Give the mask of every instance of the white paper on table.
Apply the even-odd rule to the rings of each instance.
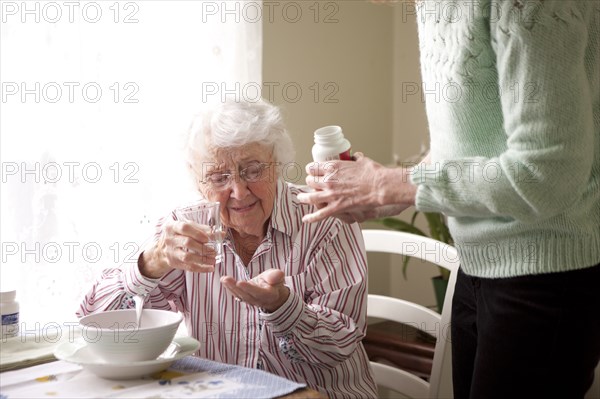
[[[155,381],[132,380],[126,381],[118,381],[102,379],[85,370],[81,366],[62,361],[58,361],[15,371],[6,372],[1,375],[0,384],[2,399],[7,398],[94,398],[111,395],[117,390],[125,389],[145,383],[150,383]]]

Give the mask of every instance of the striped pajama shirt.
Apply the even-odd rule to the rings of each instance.
[[[248,264],[244,265],[234,248],[230,232],[224,240],[223,262],[216,265],[214,273],[194,273],[174,269],[159,279],[150,279],[141,275],[136,264],[129,264],[117,269],[108,269],[87,294],[77,313],[81,316],[94,312],[132,306],[131,295],[149,294],[145,307],[182,311],[189,333],[201,343],[198,356],[216,361],[264,370],[295,381],[303,382],[331,397],[377,397],[377,391],[368,359],[361,341],[366,330],[367,271],[366,257],[360,229],[357,224],[348,225],[332,218],[313,224],[302,224],[302,216],[315,210],[312,206],[299,203],[296,197],[303,189],[278,181],[273,212],[269,221],[266,235]],[[290,294],[286,302],[274,312],[266,313],[255,307],[236,300],[219,282],[223,275],[232,276],[238,280],[248,280],[271,268],[283,269]]]

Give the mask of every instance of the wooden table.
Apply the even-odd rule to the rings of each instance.
[[[329,398],[322,393],[307,387],[308,388],[303,388],[296,391],[287,395],[279,397],[281,399],[325,399]]]

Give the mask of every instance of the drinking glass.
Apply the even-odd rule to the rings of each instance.
[[[215,263],[220,263],[222,260],[224,229],[221,222],[220,211],[220,202],[199,202],[199,203],[175,210],[175,214],[178,220],[182,220],[196,223],[209,229],[208,242],[216,252]]]

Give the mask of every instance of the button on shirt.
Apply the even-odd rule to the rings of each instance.
[[[357,224],[347,225],[334,218],[311,224],[301,223],[303,215],[313,212],[315,208],[298,202],[296,196],[305,190],[280,181],[277,185],[277,194],[267,233],[248,265],[244,265],[228,235],[224,242],[223,261],[216,265],[214,273],[195,273],[174,269],[159,279],[149,279],[140,274],[137,264],[129,264],[117,269],[108,269],[85,297],[78,312],[79,317],[97,311],[134,307],[131,298],[134,294],[150,294],[145,307],[182,311],[185,316],[188,332],[202,343],[197,355],[208,359],[267,371],[298,382],[303,382],[331,397],[377,397],[377,392],[368,358],[361,342],[366,331],[367,265],[361,231]],[[283,269],[290,294],[286,302],[273,313],[264,313],[258,308],[236,300],[220,283],[220,278],[226,274],[238,280],[248,280],[271,268]]]

